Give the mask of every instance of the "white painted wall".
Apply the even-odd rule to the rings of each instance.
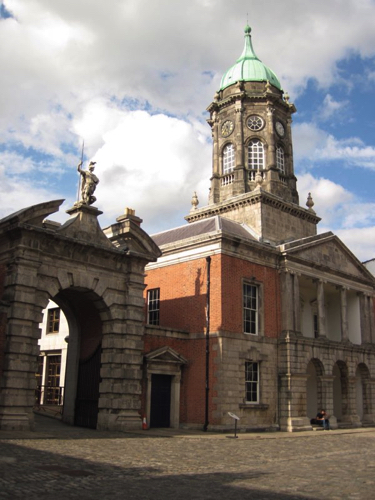
[[[43,312],[43,321],[39,326],[42,332],[41,338],[38,342],[40,347],[40,354],[46,357],[49,355],[56,355],[61,354],[60,388],[64,386],[65,376],[66,360],[68,344],[66,343],[65,339],[69,334],[68,324],[65,316],[60,309],[60,318],[59,333],[47,333],[47,321],[48,315],[46,310],[58,307],[60,307],[52,301],[50,301],[47,307]],[[44,361],[42,385],[45,385],[46,373],[46,358]]]
[[[361,343],[361,338],[360,315],[360,303],[358,295],[354,291],[349,291],[347,297],[347,306],[348,328],[348,335],[349,339],[352,343],[360,345]]]

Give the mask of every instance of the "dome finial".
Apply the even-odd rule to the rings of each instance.
[[[244,30],[245,36],[248,35],[252,34],[251,33],[251,28],[247,22],[247,25],[246,25]]]

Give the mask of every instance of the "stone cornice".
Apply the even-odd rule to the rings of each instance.
[[[307,221],[316,225],[321,220],[316,214],[295,204],[287,202],[276,196],[259,189],[253,191],[228,200],[198,209],[186,216],[185,218],[189,223],[217,215],[222,215],[236,209],[245,207],[251,205],[262,203],[266,205],[271,206],[276,209],[290,214],[296,217]]]
[[[226,106],[239,100],[250,99],[250,100],[267,102],[268,101],[276,102],[287,109],[290,109],[293,114],[296,111],[295,106],[286,102],[281,99],[279,95],[267,92],[252,91],[246,90],[248,91],[242,91],[236,92],[221,99],[215,100],[205,109],[210,113],[216,111],[217,111]]]

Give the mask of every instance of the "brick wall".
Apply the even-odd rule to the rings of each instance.
[[[277,338],[280,327],[280,289],[279,274],[275,269],[225,255],[222,255],[222,298],[221,302],[222,306],[222,320],[221,329],[230,332],[243,332],[242,286],[243,280],[249,280],[254,279],[256,283],[261,283],[263,287],[262,307],[263,311],[264,331],[264,335],[267,337]],[[212,297],[212,301],[215,302],[215,297]]]
[[[225,255],[215,255],[211,257],[210,320],[210,332],[224,331],[238,333],[243,332],[242,287],[243,280],[252,278],[263,285],[263,304],[264,334],[268,337],[276,338],[280,329],[280,292],[279,275],[277,270],[244,260]],[[205,258],[190,261],[147,271],[146,281],[146,298],[147,289],[160,288],[160,326],[185,330],[192,333],[203,332],[206,324],[205,310],[206,306],[206,282],[207,266]]]
[[[160,326],[184,330],[191,332],[203,332],[206,324],[205,314],[206,300],[206,262],[205,258],[195,260],[148,271],[145,280],[147,289],[160,288]],[[211,273],[212,275],[219,266],[216,262],[211,265]],[[213,261],[217,260],[214,256]]]
[[[188,362],[182,369],[182,374],[180,390],[180,423],[197,424],[204,424],[205,418],[205,370],[206,364],[205,338],[193,339],[180,339],[146,334],[144,338],[145,354],[167,345],[185,358]],[[215,423],[211,416],[216,407],[212,401],[216,394],[213,388],[216,384],[215,369],[215,358],[218,351],[213,347],[217,343],[217,339],[210,339],[210,381],[209,406],[210,424]],[[142,413],[145,413],[146,380],[144,379],[143,384]]]

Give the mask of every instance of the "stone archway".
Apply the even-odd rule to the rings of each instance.
[[[369,370],[365,363],[359,363],[356,370],[356,401],[357,413],[363,425],[364,424],[372,424],[374,421],[374,417],[372,408],[371,387],[371,379]]]
[[[99,296],[94,292],[83,288],[71,287],[60,291],[52,300],[60,306],[66,317],[69,329],[67,360],[65,373],[64,390],[64,401],[62,417],[65,422],[86,427],[96,428],[98,412],[101,354],[103,334],[103,325],[110,320],[110,310]]]
[[[307,374],[306,389],[307,411],[307,415],[310,419],[315,417],[319,409],[323,407],[322,381],[321,381],[324,374],[324,369],[323,365],[320,360],[314,358],[309,361],[306,370]]]
[[[0,429],[29,429],[33,427],[33,410],[36,366],[38,352],[39,324],[42,320],[42,312],[51,298],[60,303],[68,315],[72,332],[72,343],[77,342],[74,358],[70,362],[72,371],[69,391],[74,392],[74,384],[78,378],[78,367],[82,335],[90,327],[96,329],[96,342],[102,337],[97,429],[118,430],[141,427],[140,404],[144,317],[143,289],[144,285],[144,266],[158,257],[161,252],[151,239],[140,227],[141,220],[130,211],[117,219],[117,223],[106,229],[105,235],[96,219],[101,213],[96,208],[79,203],[69,210],[70,219],[63,226],[46,220],[49,215],[57,211],[63,200],[58,200],[37,205],[20,211],[0,221],[0,274],[1,308],[6,316],[3,333],[5,341],[0,353],[2,375],[0,389]],[[64,412],[66,420],[71,423],[74,416],[74,397],[70,394],[70,407]],[[86,308],[86,314],[79,311],[79,306]],[[88,321],[89,314],[95,316]]]

